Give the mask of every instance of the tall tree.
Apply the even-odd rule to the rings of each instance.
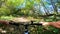
[[[41,0],[41,3],[44,8],[46,15],[49,15],[49,12],[44,3],[43,0]]]
[[[8,0],[6,1],[6,5],[8,8],[9,10],[10,8],[11,14],[15,14],[21,9],[16,8],[19,6],[20,8],[21,4],[25,1],[23,0]],[[17,9],[18,9],[18,10],[17,11]]]
[[[56,3],[58,1],[55,0],[53,1],[54,0],[50,0],[54,10],[55,15],[56,14],[58,14],[57,7]],[[54,1],[56,1],[55,3]]]

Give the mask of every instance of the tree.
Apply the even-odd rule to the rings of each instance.
[[[11,13],[11,14],[15,14],[21,9],[16,8],[19,6],[25,1],[23,0],[8,0],[5,2],[8,9],[10,9]],[[17,9],[18,9],[18,10],[17,11]]]

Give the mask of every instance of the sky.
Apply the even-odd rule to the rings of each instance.
[[[53,13],[54,9],[52,4],[51,4],[50,0],[44,0],[42,1],[48,4],[45,4],[45,7],[50,11],[48,12]],[[43,7],[42,6],[40,10],[43,12],[45,12]],[[55,4],[57,0],[53,0],[53,1]],[[60,8],[56,9],[59,11],[57,12],[60,12]]]
[[[52,5],[50,1],[51,0],[43,0],[41,1],[46,2],[44,3],[46,8],[48,9],[50,13],[53,13],[54,10]],[[40,10],[41,11],[43,12],[41,13],[45,13],[44,8],[45,7],[41,6],[39,7],[37,3],[35,3],[35,8]],[[17,9],[22,8],[24,8],[26,4],[26,0],[24,2],[24,3],[18,6],[17,5]],[[58,12],[60,12],[60,9],[58,7]],[[56,2],[56,0],[52,0],[54,1],[55,4]]]
[[[50,0],[44,0],[42,1],[48,4],[45,4],[45,6],[47,9],[47,11],[48,9],[50,13],[53,13],[53,6],[51,4]],[[44,13],[45,13],[43,6],[42,5],[40,10]]]

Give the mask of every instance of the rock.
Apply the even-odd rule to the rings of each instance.
[[[0,31],[2,34],[8,32],[6,30],[0,29]]]
[[[4,30],[2,31],[0,32],[2,33],[6,33],[8,32]]]

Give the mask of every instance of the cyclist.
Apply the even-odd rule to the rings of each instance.
[[[39,22],[44,26],[52,26],[58,28],[60,28],[60,21],[56,21],[58,22]]]
[[[40,23],[44,26],[53,26],[57,28],[60,28],[60,21],[56,21],[58,22],[38,22]],[[0,23],[3,24],[8,25],[9,23],[9,21],[1,20],[0,19]]]

